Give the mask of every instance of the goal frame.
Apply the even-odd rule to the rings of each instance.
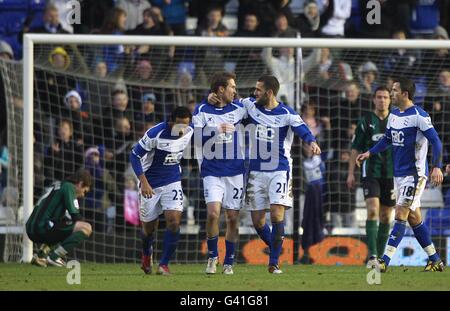
[[[22,176],[23,188],[23,225],[22,262],[30,262],[33,254],[33,244],[26,234],[25,225],[26,221],[32,213],[34,192],[33,185],[34,176],[33,157],[34,148],[33,143],[33,126],[34,96],[33,92],[34,70],[34,44],[79,44],[88,45],[101,44],[108,45],[112,44],[135,45],[176,46],[188,46],[205,47],[209,46],[232,47],[264,47],[323,48],[396,49],[402,48],[407,49],[438,49],[445,48],[450,49],[450,40],[427,40],[421,39],[409,40],[387,39],[335,39],[313,38],[243,38],[229,37],[225,38],[211,37],[181,36],[127,36],[105,35],[87,35],[37,34],[24,34],[23,39],[23,119],[23,156],[22,160],[23,170]]]

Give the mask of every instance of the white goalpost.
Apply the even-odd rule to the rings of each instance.
[[[22,262],[30,262],[33,254],[33,245],[26,235],[25,222],[32,213],[34,202],[34,157],[33,127],[34,121],[35,66],[34,53],[37,45],[68,45],[72,44],[87,45],[146,45],[155,46],[198,47],[247,48],[263,48],[267,47],[278,48],[287,47],[301,49],[307,48],[354,49],[372,50],[377,49],[450,49],[450,40],[392,40],[370,39],[335,39],[259,38],[222,38],[157,36],[123,36],[101,35],[66,35],[24,34],[23,39],[23,155],[22,161],[23,169],[22,179],[23,199],[23,219]],[[297,99],[294,106],[299,108],[301,104],[297,102],[299,98],[299,90],[297,90]]]

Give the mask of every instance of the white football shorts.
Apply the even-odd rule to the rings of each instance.
[[[155,188],[152,190],[156,193],[150,198],[145,198],[140,193],[139,197],[140,205],[139,209],[140,215],[140,220],[143,222],[150,222],[156,219],[166,210],[173,210],[183,212],[183,193],[181,184],[181,180],[161,187]]]
[[[289,210],[293,205],[292,179],[290,177],[290,173],[286,171],[274,171],[270,172],[256,171],[251,171],[249,175],[246,192],[245,204],[247,209],[251,211],[264,210],[270,210],[270,205],[275,204],[283,205]]]
[[[241,210],[244,194],[244,179],[243,174],[238,174],[240,175],[219,177],[213,176],[207,176],[203,178],[204,194],[206,204],[213,202],[221,202],[224,209]]]
[[[417,207],[421,206],[420,200],[426,185],[427,180],[427,176],[414,177],[416,176],[407,176],[403,177],[394,177],[394,186],[397,200],[396,205],[408,207],[410,210],[415,211]]]

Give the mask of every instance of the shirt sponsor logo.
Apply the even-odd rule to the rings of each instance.
[[[403,131],[392,130],[391,132],[392,138],[392,144],[395,146],[404,146],[405,135],[404,135]]]
[[[177,153],[171,153],[167,154],[163,163],[163,165],[176,165],[180,163],[183,153],[181,152]]]

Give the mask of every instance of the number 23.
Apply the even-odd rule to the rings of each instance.
[[[173,200],[181,200],[182,202],[183,198],[183,194],[182,190],[172,190],[172,191],[174,194]]]

